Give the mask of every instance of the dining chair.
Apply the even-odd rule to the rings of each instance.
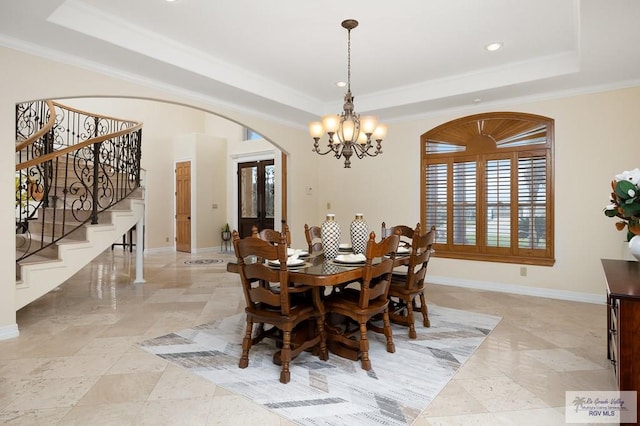
[[[272,229],[266,228],[259,231],[257,227],[254,224],[252,227],[252,236],[256,237],[269,242],[274,245],[279,243],[280,239],[281,233]],[[283,229],[282,233],[286,236],[286,241],[288,246],[292,245],[291,244],[291,237],[288,225],[283,224]]]
[[[306,224],[304,226],[306,240],[308,244],[308,252],[311,254],[323,251],[323,248],[321,236],[321,228],[318,226],[310,226]]]
[[[388,296],[390,300],[389,315],[392,322],[409,326],[409,339],[415,339],[417,335],[415,329],[413,312],[418,309],[422,312],[424,327],[430,327],[430,322],[428,316],[428,310],[425,298],[425,279],[429,260],[433,251],[432,246],[435,239],[436,229],[433,225],[428,232],[422,234],[419,222],[413,231],[410,256],[405,269],[395,268],[393,272]],[[416,296],[420,301],[420,306],[416,306]]]
[[[390,227],[386,227],[385,222],[382,222],[381,229],[381,238],[398,233],[400,236],[400,241],[399,246],[410,247],[414,233],[414,229],[406,225],[398,225]]]
[[[375,233],[371,232],[366,247],[365,255],[366,259],[363,271],[362,279],[358,288],[352,286],[346,287],[343,291],[331,294],[324,299],[324,306],[327,313],[343,316],[357,323],[358,327],[351,331],[348,324],[337,334],[330,336],[335,343],[353,347],[354,341],[350,338],[356,336],[359,330],[358,348],[360,352],[361,368],[365,370],[371,370],[371,362],[369,358],[368,324],[373,317],[382,314],[383,322],[382,331],[386,338],[386,350],[391,353],[395,352],[388,311],[388,294],[395,257],[400,237],[396,234],[388,236],[379,242],[375,242]],[[377,326],[371,330],[380,331]]]
[[[246,368],[249,363],[249,352],[252,346],[266,337],[275,337],[281,345],[279,360],[282,366],[279,382],[287,384],[290,380],[290,361],[302,352],[324,341],[324,318],[313,305],[311,296],[294,298],[294,295],[310,291],[309,287],[294,286],[290,283],[287,265],[287,246],[286,235],[278,233],[281,237],[276,245],[259,238],[251,237],[241,239],[235,230],[233,236],[233,244],[241,279],[245,301],[246,326],[242,343],[242,352],[239,363],[239,368]],[[258,334],[253,338],[254,324],[258,324]],[[249,262],[250,257],[264,260],[264,262]],[[269,266],[269,262],[278,261],[279,265],[275,267]],[[264,323],[273,326],[270,330],[264,330]],[[273,359],[278,361],[277,352]],[[269,233],[274,238],[276,233]],[[264,285],[265,281],[272,285]],[[280,333],[273,333],[274,329]]]

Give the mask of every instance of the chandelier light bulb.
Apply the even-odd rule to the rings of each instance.
[[[326,115],[322,117],[322,125],[327,133],[334,133],[338,130],[339,122],[339,116],[337,115]]]
[[[339,132],[338,133],[341,142],[354,142],[354,136],[356,132],[356,124],[353,119],[348,119],[343,122]]]
[[[309,124],[309,131],[310,135],[314,138],[321,138],[324,133],[324,128],[321,122],[313,122]]]
[[[371,135],[375,130],[377,126],[377,118],[374,116],[365,116],[361,118],[361,130],[366,134],[367,134]]]
[[[383,124],[379,124],[376,128],[373,134],[373,139],[378,140],[382,140],[386,137],[387,131],[387,126]]]
[[[361,131],[356,142],[362,145],[364,145],[367,143],[368,139],[367,135],[363,132],[365,131]]]

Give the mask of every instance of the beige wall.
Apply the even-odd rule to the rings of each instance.
[[[297,231],[307,222],[320,223],[327,212],[326,203],[330,202],[340,224],[346,229],[355,212],[363,212],[372,229],[377,231],[381,222],[414,224],[419,218],[419,136],[430,128],[455,118],[473,113],[500,110],[522,111],[548,116],[556,120],[555,180],[556,190],[556,264],[552,267],[528,267],[528,277],[519,277],[519,265],[441,259],[435,258],[430,266],[432,280],[447,283],[502,288],[542,294],[605,298],[600,258],[621,258],[623,234],[614,229],[613,220],[605,217],[602,211],[608,200],[610,179],[618,172],[639,166],[637,147],[640,124],[636,118],[640,97],[640,87],[529,103],[515,103],[483,108],[481,105],[466,112],[389,124],[389,130],[382,157],[354,161],[351,169],[342,169],[342,163],[329,156],[321,157],[310,152],[312,142],[302,127],[295,128],[204,102],[201,98],[163,91],[104,76],[75,67],[0,48],[0,61],[3,65],[3,78],[0,82],[0,134],[6,142],[14,139],[14,104],[28,99],[91,96],[127,96],[170,101],[190,105],[213,112],[254,129],[289,155],[289,223],[293,231],[293,245],[304,245],[304,237]],[[14,246],[7,243],[3,251],[9,256],[0,258],[0,297],[0,333],[16,324],[13,311],[14,283]],[[9,182],[13,183],[13,153],[9,152],[11,143],[7,143],[5,155],[0,155],[5,185],[0,185],[0,199],[11,199]],[[8,202],[0,211],[0,223],[6,224],[0,231],[0,240],[9,242],[13,240],[13,204]],[[313,187],[313,196],[304,194],[307,187]]]
[[[173,209],[165,207],[174,205],[174,165],[176,159],[181,159],[182,153],[176,155],[172,147],[175,136],[179,135],[204,131],[206,113],[196,109],[162,102],[136,99],[110,98],[59,99],[60,103],[90,112],[143,122],[142,153],[141,165],[144,170],[144,185],[146,189],[147,206],[145,214],[145,248],[174,247]]]
[[[502,105],[497,108],[479,108],[462,113],[392,124],[385,142],[383,156],[377,159],[355,160],[350,170],[342,169],[339,161],[326,159],[321,170],[319,204],[332,203],[332,209],[343,229],[348,226],[355,212],[363,212],[371,228],[378,232],[382,221],[392,224],[417,222],[420,214],[419,136],[431,128],[455,118],[475,113],[500,110],[518,111],[543,115],[555,119],[555,234],[556,264],[552,267],[528,266],[527,277],[520,277],[520,265],[434,258],[430,266],[431,281],[500,288],[518,286],[531,287],[537,292],[556,290],[556,294],[567,292],[589,293],[604,298],[605,292],[600,258],[622,258],[624,234],[614,229],[614,220],[604,216],[603,208],[609,202],[610,182],[614,174],[640,166],[638,151],[640,124],[637,114],[640,103],[640,88],[636,88],[523,104]]]
[[[61,64],[54,61],[0,47],[0,62],[3,66],[0,90],[2,96],[0,104],[0,136],[5,142],[5,154],[0,156],[0,170],[6,185],[0,185],[0,196],[4,193],[4,199],[9,200],[13,198],[14,155],[12,145],[15,138],[15,104],[34,99],[57,99],[106,96],[139,98],[192,106],[205,112],[210,112],[256,130],[280,147],[285,147],[290,157],[296,161],[289,165],[290,173],[299,178],[289,186],[289,196],[294,198],[303,194],[305,185],[316,186],[317,176],[313,173],[315,168],[306,166],[315,160],[307,146],[299,143],[307,138],[305,129],[292,127],[286,124],[266,120],[250,114],[232,110],[227,107],[204,101],[199,94],[178,93],[106,76],[74,66]],[[13,335],[16,327],[14,302],[15,296],[15,257],[13,217],[14,213],[13,201],[0,208],[0,222],[6,225],[0,229],[0,240],[5,241],[3,252],[5,256],[0,257],[0,316],[0,340],[6,335]],[[311,205],[294,205],[290,212],[290,221],[303,223],[304,218],[313,214]],[[164,164],[171,164],[163,152],[150,151],[143,148],[143,167],[146,161],[152,161],[151,156],[158,155],[158,161]],[[158,151],[172,151],[170,139],[162,139]],[[172,185],[170,174],[163,174],[158,185]],[[188,126],[181,132],[205,131],[203,127]],[[208,126],[207,120],[199,119],[200,125]],[[122,114],[112,114],[128,118]]]
[[[191,245],[193,253],[205,249],[210,249],[220,245],[220,230],[226,221],[226,194],[227,190],[226,167],[226,152],[227,140],[208,135],[194,133],[194,134],[175,136],[174,141],[174,155],[175,161],[190,161],[192,177],[191,210],[192,236]],[[173,218],[169,224],[165,223],[164,229],[173,229]],[[173,195],[175,186],[167,192]],[[148,209],[154,208],[149,202]],[[164,206],[155,206],[162,209]]]

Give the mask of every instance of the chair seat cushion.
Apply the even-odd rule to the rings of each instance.
[[[415,294],[424,291],[424,285],[417,287],[410,288],[406,288],[406,281],[392,281],[389,290],[389,295],[400,294]]]
[[[286,321],[287,319],[295,322],[300,318],[307,318],[314,315],[314,309],[313,305],[301,303],[291,307],[288,316],[283,316],[279,307],[275,307],[265,304],[261,304],[254,306],[246,307],[245,312],[260,320],[259,322],[278,323]]]
[[[372,311],[378,311],[383,309],[388,304],[388,300],[374,300],[370,301],[368,307],[363,309],[358,307],[360,294],[360,290],[347,287],[341,291],[330,295],[324,300],[324,304],[329,312],[334,307],[343,307],[346,305],[351,305],[350,307],[354,312],[361,313]]]

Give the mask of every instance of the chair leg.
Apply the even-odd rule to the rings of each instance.
[[[406,303],[407,315],[407,323],[409,328],[409,332],[408,337],[411,339],[416,339],[417,336],[414,323],[413,308],[413,301],[410,301]]]
[[[428,315],[428,309],[423,291],[419,294],[421,305],[421,310],[423,317],[423,323],[424,327],[430,327],[430,321]]]
[[[360,339],[359,343],[361,355],[361,368],[367,371],[371,369],[371,364],[368,353],[369,345],[367,337],[367,331],[366,322],[360,322]]]
[[[391,353],[395,353],[395,346],[393,340],[391,327],[389,317],[389,313],[388,309],[384,311],[383,315],[384,333],[386,338],[387,344],[387,352]]]
[[[291,359],[291,349],[290,345],[291,341],[291,331],[283,331],[283,346],[281,350],[281,356],[282,368],[280,378],[280,382],[284,384],[288,383],[290,380],[290,373],[289,366]]]
[[[248,354],[250,349],[252,345],[252,335],[253,323],[251,318],[247,314],[245,335],[243,339],[242,346],[242,352],[241,357],[239,363],[239,368],[246,368],[249,362],[248,358]]]

